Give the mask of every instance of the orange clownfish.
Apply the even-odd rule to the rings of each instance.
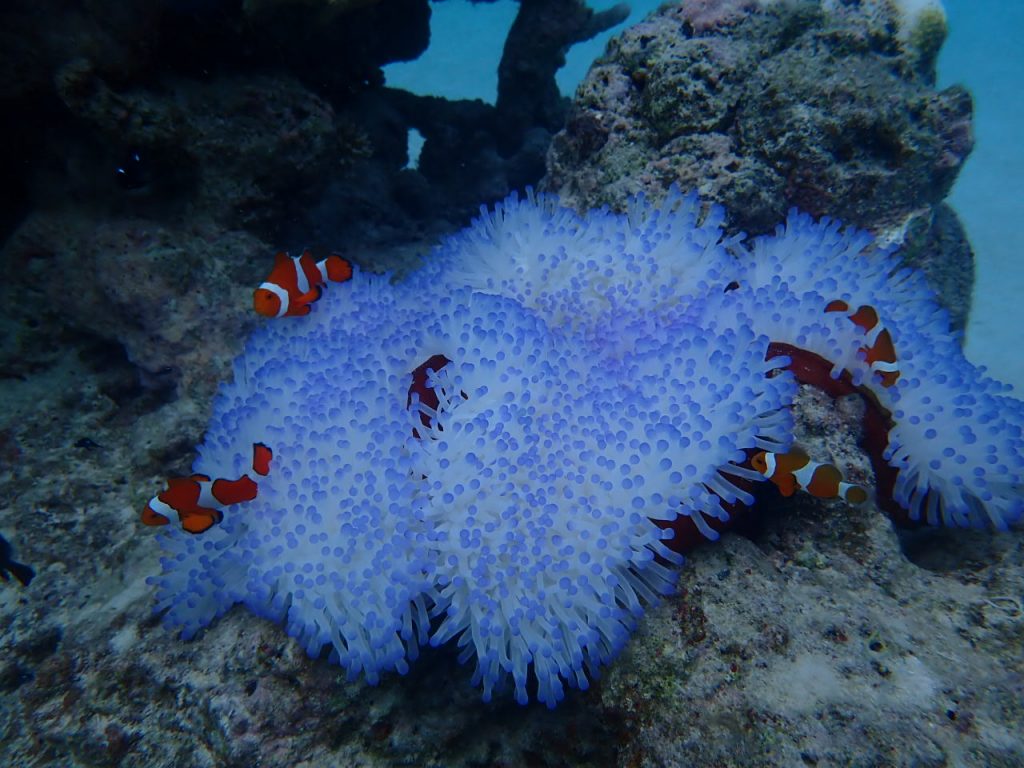
[[[253,305],[256,312],[266,317],[301,316],[308,315],[312,308],[311,304],[320,298],[325,282],[344,282],[351,279],[353,272],[351,263],[337,254],[332,254],[319,262],[315,262],[310,250],[304,250],[300,257],[290,257],[285,251],[276,254],[273,268],[266,280],[254,291]]]
[[[806,452],[795,446],[788,453],[782,454],[760,451],[751,458],[751,464],[753,468],[776,485],[784,496],[791,496],[797,490],[803,490],[818,498],[841,498],[851,504],[857,505],[866,501],[868,497],[866,490],[860,486],[845,482],[842,474],[838,468],[831,464],[812,461]]]
[[[258,494],[258,484],[246,474],[235,480],[213,479],[201,474],[195,474],[188,476],[169,479],[165,490],[153,497],[142,512],[141,518],[144,525],[159,526],[168,524],[172,514],[176,513],[184,530],[194,534],[202,533],[223,519],[222,507],[253,500]],[[272,450],[262,443],[254,443],[253,448],[253,469],[256,474],[264,476],[268,474],[272,457]]]
[[[895,384],[900,375],[899,367],[893,341],[890,334],[881,321],[876,310],[868,305],[862,305],[853,312],[847,302],[840,300],[835,300],[826,305],[825,312],[841,312],[847,315],[852,322],[863,330],[867,343],[861,348],[872,371],[880,374],[882,386],[889,387]]]

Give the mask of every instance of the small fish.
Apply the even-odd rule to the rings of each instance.
[[[852,322],[863,330],[867,343],[860,349],[865,353],[866,359],[872,370],[880,375],[882,387],[893,387],[900,375],[899,364],[891,335],[882,322],[876,310],[868,305],[863,305],[853,311],[845,301],[835,300],[826,305],[825,312],[841,312],[847,315]]]
[[[264,282],[254,291],[253,305],[256,312],[266,317],[301,316],[309,314],[312,304],[320,298],[323,286],[328,282],[344,282],[351,279],[353,272],[351,263],[337,254],[332,254],[320,262],[315,262],[310,251],[305,249],[300,257],[291,257],[285,252],[277,253],[272,271]]]
[[[811,459],[805,451],[798,447],[794,447],[787,453],[783,454],[761,451],[752,456],[751,463],[753,468],[776,485],[784,496],[791,496],[798,490],[802,490],[816,497],[826,499],[841,498],[853,505],[863,504],[868,498],[867,490],[857,485],[847,483],[839,469],[832,464],[816,462]]]
[[[8,573],[12,574],[23,586],[28,586],[36,574],[33,569],[28,566],[13,560],[12,555],[12,548],[8,541],[0,534],[0,577],[5,581],[9,581]]]
[[[167,488],[152,498],[141,513],[141,520],[145,525],[160,526],[168,524],[173,514],[177,514],[183,529],[192,534],[202,533],[223,520],[223,507],[254,500],[258,494],[258,485],[247,473],[234,480],[219,478],[213,479],[203,474],[195,474],[185,477],[170,478],[166,483]],[[253,472],[264,477],[269,473],[273,451],[263,443],[254,443],[253,448]]]

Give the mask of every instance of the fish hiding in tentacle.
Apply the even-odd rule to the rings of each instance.
[[[351,263],[337,254],[332,254],[319,262],[315,262],[311,252],[307,249],[298,257],[291,257],[285,252],[277,253],[272,271],[264,282],[254,291],[253,305],[256,312],[266,317],[301,316],[307,315],[312,309],[312,304],[320,298],[324,285],[328,282],[344,282],[351,279],[353,272]]]
[[[868,305],[863,305],[854,310],[843,300],[833,300],[826,307],[825,312],[841,312],[847,315],[852,322],[863,330],[867,343],[861,348],[872,371],[880,375],[882,385],[886,387],[893,386],[901,374],[893,341],[890,333],[881,321],[875,308]]]
[[[819,498],[841,498],[850,503],[856,505],[865,502],[868,497],[866,490],[860,486],[846,482],[840,470],[832,464],[813,461],[805,451],[798,447],[794,447],[788,452],[782,454],[764,451],[757,452],[750,461],[753,468],[776,485],[784,496],[791,496],[799,489]]]
[[[253,500],[258,496],[258,485],[247,473],[234,480],[219,478],[213,479],[201,473],[169,479],[165,490],[153,497],[143,510],[141,518],[144,525],[159,526],[168,524],[172,515],[176,513],[183,529],[191,533],[202,533],[223,519],[223,507]],[[252,467],[255,474],[264,476],[269,473],[272,451],[264,443],[254,443]]]

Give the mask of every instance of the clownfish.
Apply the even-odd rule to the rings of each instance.
[[[256,312],[266,317],[301,316],[308,315],[312,308],[311,304],[320,298],[323,285],[329,282],[344,282],[351,279],[353,272],[351,263],[337,254],[332,254],[319,262],[315,262],[310,250],[304,250],[300,257],[290,257],[286,252],[278,252],[275,257],[274,265],[266,280],[254,291],[253,305]]]
[[[783,495],[788,497],[794,494],[796,490],[803,490],[816,497],[826,499],[841,498],[851,504],[858,505],[866,501],[869,495],[863,487],[846,482],[838,468],[831,464],[812,461],[805,451],[798,447],[794,447],[787,453],[781,454],[764,451],[757,452],[751,459],[751,467],[774,483]]]
[[[880,374],[882,387],[892,387],[900,376],[900,371],[892,337],[881,321],[876,310],[868,305],[862,305],[853,312],[847,302],[840,300],[835,300],[826,305],[825,312],[841,312],[847,315],[852,322],[863,330],[867,344],[861,348],[872,371]]]
[[[186,477],[171,478],[166,482],[167,488],[152,498],[142,512],[141,519],[145,525],[160,526],[169,524],[171,515],[176,513],[184,531],[195,534],[202,533],[223,519],[222,507],[253,500],[258,496],[258,485],[247,473],[235,480],[221,478],[213,479],[203,474],[194,474]],[[257,475],[266,476],[269,472],[273,451],[263,443],[254,443],[252,469]]]

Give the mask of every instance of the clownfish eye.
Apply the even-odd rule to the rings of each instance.
[[[281,307],[280,301],[276,295],[270,291],[261,288],[254,291],[253,296],[253,306],[255,311],[259,314],[269,317],[276,316]]]

